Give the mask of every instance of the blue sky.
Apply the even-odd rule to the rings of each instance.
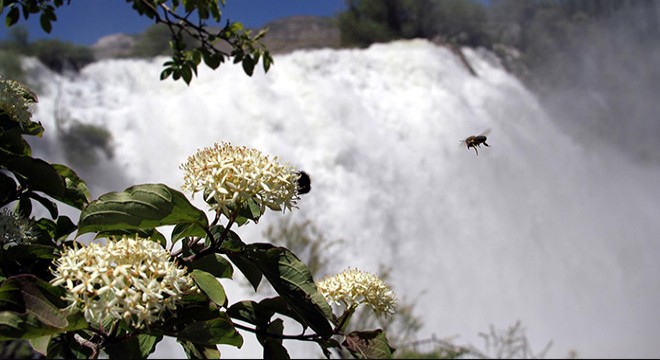
[[[17,25],[23,25],[28,29],[30,42],[39,39],[56,39],[80,45],[91,45],[103,36],[120,32],[131,34],[140,33],[153,23],[150,20],[140,15],[132,9],[130,4],[123,0],[73,0],[71,4],[60,7],[56,12],[58,19],[53,25],[53,31],[48,35],[39,27],[39,17],[30,17],[27,21],[22,18]],[[334,16],[345,8],[345,0],[226,0],[226,7],[224,7],[222,25],[226,20],[237,21],[251,28],[256,28],[264,25],[269,22],[286,16],[305,15]],[[0,40],[6,40],[10,31],[5,25],[6,10],[0,17]]]

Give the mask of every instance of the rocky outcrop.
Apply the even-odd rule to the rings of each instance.
[[[293,16],[274,21],[265,25],[268,31],[263,41],[266,46],[273,54],[286,53],[300,49],[329,48],[340,48],[340,33],[338,28],[332,18],[313,16]]]
[[[265,25],[264,28],[268,28],[268,32],[262,40],[272,54],[287,53],[297,49],[336,48],[340,47],[340,33],[332,18],[316,16],[293,16],[274,21]],[[129,35],[120,33],[106,36],[99,39],[92,47],[96,60],[130,56],[133,48],[137,43],[138,35]],[[253,30],[253,36],[258,31]]]
[[[137,43],[137,40],[135,36],[121,33],[101,37],[92,47],[95,59],[99,60],[108,58],[125,57],[130,55],[133,48]]]

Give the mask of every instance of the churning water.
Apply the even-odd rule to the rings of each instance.
[[[488,53],[465,48],[466,57],[479,76],[472,76],[453,52],[425,41],[417,40],[376,45],[364,50],[327,50],[301,51],[277,57],[272,71],[247,77],[239,66],[223,65],[216,73],[203,69],[189,87],[182,82],[158,81],[163,59],[102,61],[88,66],[74,79],[43,73],[37,119],[46,126],[45,145],[35,146],[36,156],[63,162],[53,120],[57,95],[60,116],[107,127],[114,137],[114,157],[80,173],[88,181],[94,196],[139,183],[162,182],[176,188],[182,184],[182,173],[177,167],[198,149],[222,141],[254,147],[310,173],[313,187],[289,216],[312,220],[328,239],[344,238],[341,264],[376,272],[380,263],[393,267],[392,285],[401,299],[417,298],[416,309],[424,323],[420,337],[460,335],[456,343],[482,345],[477,333],[522,322],[533,349],[539,351],[552,339],[549,356],[565,356],[572,348],[582,357],[648,357],[660,354],[657,336],[660,331],[660,213],[659,168],[631,163],[616,151],[576,137],[555,126],[536,98]],[[239,229],[246,242],[261,241],[261,231],[283,214],[269,212],[260,223]],[[479,154],[460,146],[459,140],[490,128],[489,148],[481,147]],[[260,350],[221,348],[227,356],[260,356]],[[159,354],[172,357],[174,353],[159,347]],[[229,293],[230,302],[244,299]]]

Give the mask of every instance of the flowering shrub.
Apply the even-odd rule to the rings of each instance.
[[[348,309],[353,309],[362,304],[369,306],[377,315],[392,314],[395,312],[397,300],[395,295],[391,289],[379,279],[376,275],[356,269],[350,268],[338,274],[322,279],[317,285],[320,291],[328,301],[344,306]]]
[[[124,320],[129,327],[139,328],[162,319],[167,310],[175,310],[177,302],[181,300],[182,295],[195,289],[194,282],[184,268],[177,266],[168,252],[156,242],[139,238],[133,239],[125,236],[118,240],[110,240],[104,245],[92,243],[84,247],[74,246],[62,251],[61,256],[54,261],[53,278],[50,282],[55,286],[64,286],[67,291],[65,299],[71,302],[71,308],[82,308],[86,321],[96,326],[116,320]]]
[[[175,337],[190,358],[220,358],[218,344],[242,347],[244,332],[254,333],[267,358],[289,358],[283,339],[316,342],[328,358],[332,349],[346,349],[357,357],[390,357],[393,351],[382,330],[343,332],[356,305],[366,304],[379,313],[393,313],[396,300],[391,290],[373,275],[351,270],[316,284],[308,267],[288,249],[268,243],[244,243],[231,227],[260,219],[267,209],[284,211],[296,207],[299,196],[311,190],[310,177],[254,149],[223,144],[200,150],[181,166],[184,171],[184,189],[193,193],[202,192],[209,209],[199,210],[180,192],[163,184],[139,184],[92,199],[85,183],[68,167],[34,158],[24,135],[41,135],[43,128],[24,112],[38,99],[26,87],[0,80],[0,89],[8,93],[0,95],[0,198],[0,231],[0,340],[30,339],[37,352],[51,358],[97,358],[102,351],[110,358],[146,358],[164,336]],[[273,287],[278,296],[261,300],[230,301],[219,278],[234,279],[235,269],[239,270],[257,290],[264,279]],[[89,232],[107,240],[103,245],[95,241],[83,246],[76,239]],[[80,211],[77,222],[59,212],[59,205],[70,206]],[[44,207],[50,216],[37,219],[32,217],[33,203]],[[327,301],[343,303],[348,308],[338,318]],[[295,330],[285,331],[285,317],[299,324]],[[159,230],[170,226],[171,234],[167,237]],[[207,210],[214,216],[209,221]]]
[[[31,116],[30,108],[33,102],[36,102],[36,95],[19,82],[10,80],[0,81],[0,111],[8,115],[8,118],[15,121],[21,125],[19,126],[24,126],[30,122]]]
[[[0,246],[4,247],[17,244],[28,243],[34,240],[33,228],[34,224],[31,220],[25,219],[19,215],[7,209],[3,209],[0,213]]]
[[[179,167],[185,172],[183,189],[194,193],[203,192],[204,198],[211,207],[221,211],[227,216],[231,216],[232,210],[251,200],[258,204],[263,214],[266,207],[276,211],[290,209],[295,205],[297,198],[297,180],[300,175],[296,173],[295,169],[286,164],[279,164],[277,157],[271,158],[255,149],[240,146],[236,147],[226,143],[216,144],[212,147],[204,148],[188,158],[187,162]]]

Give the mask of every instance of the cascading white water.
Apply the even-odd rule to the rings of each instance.
[[[95,196],[139,183],[162,182],[177,188],[183,183],[179,165],[198,149],[222,141],[254,147],[303,169],[312,176],[312,191],[301,199],[298,209],[284,216],[312,220],[328,239],[344,238],[341,264],[376,272],[380,263],[393,267],[392,285],[400,298],[417,299],[416,309],[425,324],[420,337],[459,335],[458,344],[483,344],[477,334],[492,325],[501,329],[521,320],[533,350],[539,351],[552,339],[549,356],[565,356],[572,348],[582,357],[647,357],[660,355],[656,334],[660,331],[660,241],[660,193],[657,188],[660,170],[630,163],[613,150],[575,139],[557,129],[534,97],[488,53],[465,48],[466,57],[479,76],[472,76],[452,52],[420,39],[373,46],[364,50],[327,50],[301,51],[276,57],[274,67],[266,74],[245,75],[239,66],[224,65],[215,73],[204,68],[188,88],[183,82],[158,81],[164,59],[102,61],[86,67],[81,74],[71,79],[49,74],[40,77],[43,85],[36,119],[44,124],[49,151],[35,144],[36,156],[61,162],[52,115],[58,86],[61,90],[60,108],[81,122],[106,126],[114,135],[115,157],[85,174]],[[481,148],[478,155],[460,145],[458,140],[490,128],[489,148]],[[269,212],[260,224],[239,229],[246,242],[261,241],[261,231],[283,214]],[[260,356],[258,349],[251,352],[222,348],[227,356]]]

